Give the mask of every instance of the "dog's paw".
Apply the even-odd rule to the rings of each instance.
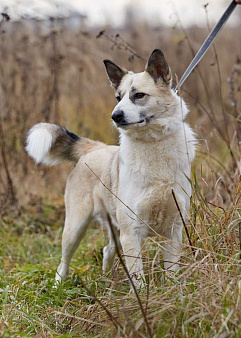
[[[58,273],[58,271],[55,276],[55,280],[54,284],[52,288],[54,289],[58,289],[62,284],[62,278]]]

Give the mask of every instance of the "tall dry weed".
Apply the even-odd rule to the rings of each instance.
[[[199,47],[207,34],[207,30],[194,27],[187,30],[175,29],[171,30],[164,27],[152,28],[140,23],[135,27],[130,24],[128,30],[116,30],[106,27],[105,31],[83,28],[78,31],[74,31],[53,19],[45,23],[35,22],[30,25],[24,22],[12,23],[3,19],[1,23],[0,52],[1,64],[0,68],[1,122],[1,194],[12,194],[12,199],[20,198],[23,203],[27,202],[30,189],[33,194],[39,193],[43,196],[48,193],[45,188],[50,182],[54,183],[54,177],[62,177],[61,183],[55,186],[56,193],[63,192],[64,181],[68,171],[65,166],[49,170],[43,167],[37,169],[27,157],[24,148],[27,130],[35,123],[44,121],[64,125],[78,134],[111,143],[117,143],[116,132],[111,125],[110,115],[115,103],[114,97],[107,80],[102,62],[103,58],[110,58],[129,69],[142,72],[146,60],[152,49],[158,47],[164,51],[174,74],[180,78],[195,52]],[[213,187],[219,179],[220,192],[226,184],[224,195],[220,193],[220,199],[225,202],[228,198],[237,167],[240,157],[240,53],[237,41],[240,29],[226,27],[217,41],[215,52],[210,50],[201,63],[185,83],[181,93],[187,101],[191,111],[189,119],[200,139],[197,166],[209,174],[204,180]],[[212,187],[207,194],[212,196]]]

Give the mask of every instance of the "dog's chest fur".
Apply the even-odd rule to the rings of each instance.
[[[183,131],[177,131],[176,133],[164,137],[158,141],[148,142],[127,137],[122,134],[120,150],[119,195],[122,201],[127,205],[140,217],[159,232],[162,232],[161,229],[170,212],[173,214],[173,202],[171,194],[172,188],[178,194],[183,188],[187,190],[187,200],[190,193],[190,188],[187,177],[190,175],[190,161],[188,157],[193,157],[191,145],[187,146]],[[186,126],[187,137],[190,127]],[[128,213],[129,217],[133,217],[129,211],[124,211]],[[185,198],[179,202],[185,204]],[[182,190],[181,196],[184,195]]]
[[[123,190],[128,189],[129,184],[133,183],[135,187],[140,186],[141,189],[150,185],[159,183],[172,185],[184,180],[184,174],[190,167],[190,161],[187,156],[192,156],[189,152],[189,148],[185,141],[183,131],[177,131],[175,134],[166,136],[162,139],[158,141],[148,142],[129,138],[124,136],[121,140],[120,153],[120,186],[124,187]],[[127,181],[126,184],[121,184]]]

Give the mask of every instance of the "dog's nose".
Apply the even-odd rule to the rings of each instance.
[[[116,110],[118,111],[114,111],[112,115],[112,119],[117,123],[119,123],[123,121],[124,119],[124,112],[121,110]]]

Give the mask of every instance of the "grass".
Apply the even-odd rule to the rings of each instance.
[[[75,273],[62,287],[57,290],[53,288],[55,271],[52,267],[58,265],[61,255],[61,246],[60,225],[63,221],[63,207],[58,208],[47,205],[42,210],[41,220],[37,217],[39,209],[24,210],[19,217],[12,219],[9,217],[3,217],[1,224],[1,238],[5,239],[1,243],[1,282],[0,286],[1,290],[2,306],[2,334],[11,336],[22,334],[26,335],[49,334],[63,334],[67,331],[70,318],[64,315],[65,310],[70,308],[74,311],[73,316],[82,301],[87,307],[93,302],[83,291],[81,292],[78,281],[78,276],[82,276],[82,278],[92,279],[94,273],[99,274],[100,270],[95,257],[95,252],[91,252],[87,260],[86,259],[92,245],[91,240],[96,241],[96,237],[92,234],[88,234],[88,244],[82,245],[73,261],[73,266],[77,266]],[[54,215],[58,222],[51,219],[50,214]],[[62,316],[57,314],[57,312],[63,312]],[[81,333],[81,330],[74,333]]]
[[[147,336],[145,322],[135,295],[129,291],[129,284],[118,258],[112,273],[103,275],[101,271],[102,256],[99,249],[105,245],[104,233],[94,222],[90,227],[71,263],[71,275],[58,289],[54,289],[54,274],[61,257],[61,227],[64,220],[64,207],[59,199],[54,206],[34,203],[18,215],[8,215],[1,218],[1,277],[0,289],[2,304],[1,335],[5,337],[35,336],[42,337],[142,337]],[[142,290],[139,294],[151,332],[152,337],[219,337],[224,336],[239,337],[241,333],[241,300],[240,257],[238,223],[241,208],[237,204],[240,194],[240,186],[233,197],[233,208],[225,211],[204,201],[200,186],[195,186],[192,202],[192,217],[188,226],[189,235],[192,239],[195,258],[185,236],[183,254],[180,271],[176,274],[166,276],[160,258],[160,251],[162,240],[154,238],[146,240],[143,253],[145,269],[149,283],[147,290]],[[106,313],[106,308],[111,312],[112,318]]]

